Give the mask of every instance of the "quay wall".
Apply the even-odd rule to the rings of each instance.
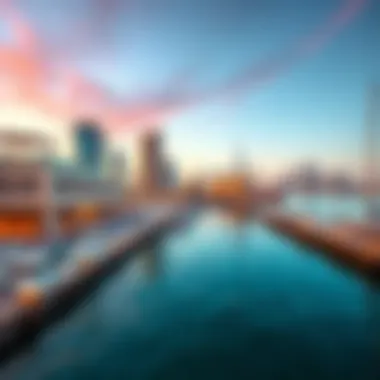
[[[58,283],[45,289],[41,289],[35,302],[30,305],[20,305],[8,319],[0,324],[0,364],[10,360],[18,353],[29,346],[38,336],[42,331],[58,320],[64,317],[91,294],[103,280],[117,270],[128,259],[149,241],[154,239],[175,225],[184,213],[183,208],[170,213],[144,226],[135,234],[120,239],[112,243],[112,247],[107,247],[102,259],[88,262],[86,266],[77,268]]]
[[[329,258],[354,270],[367,277],[372,281],[378,282],[380,279],[380,253],[366,245],[360,244],[354,237],[339,233],[336,229],[322,226],[312,220],[292,215],[274,215],[265,219],[268,226],[277,232],[294,240],[312,249],[324,254]]]

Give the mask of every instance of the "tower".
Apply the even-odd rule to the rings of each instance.
[[[150,193],[154,193],[161,189],[163,184],[164,166],[162,155],[162,138],[158,132],[149,132],[141,137],[140,146],[141,173],[140,184],[141,190]]]
[[[91,120],[82,120],[76,126],[75,131],[76,139],[75,137],[77,158],[79,166],[84,169],[89,170],[95,173],[99,173],[102,167],[104,148],[104,137],[97,123]]]

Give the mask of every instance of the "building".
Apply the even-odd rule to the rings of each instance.
[[[358,187],[355,182],[354,179],[345,173],[339,173],[339,172],[329,176],[326,180],[326,190],[333,193],[342,194],[352,194],[358,191]]]
[[[158,192],[164,188],[165,178],[165,165],[162,150],[162,138],[158,132],[151,132],[142,136],[139,144],[140,152],[140,162],[141,166],[140,171],[140,190],[146,193],[152,194]]]
[[[57,161],[52,158],[50,149],[42,150],[35,140],[30,140],[30,145],[26,143],[26,139],[18,139],[17,144],[23,141],[23,152],[11,149],[1,157],[0,164],[0,240],[4,241],[54,239],[62,234],[72,233],[88,225],[122,209],[121,205],[124,199],[123,186],[119,180],[100,176],[91,171],[80,167],[75,163]],[[25,151],[33,151],[32,147],[40,153],[25,155]]]
[[[289,191],[312,192],[318,192],[322,190],[325,184],[325,179],[323,174],[317,166],[310,164],[302,165],[289,176],[284,182],[284,187]]]
[[[126,183],[127,169],[127,160],[125,155],[124,152],[118,151],[112,151],[108,153],[107,166],[107,175],[108,177],[118,179],[124,183]]]
[[[64,233],[71,233],[78,229],[101,219],[114,211],[121,210],[124,198],[122,183],[116,179],[108,178],[103,178],[81,170],[75,165],[59,168],[54,165],[42,161],[40,162],[19,162],[11,164],[0,164],[0,239],[24,237],[29,239],[54,238]]]
[[[11,128],[8,130],[5,129],[0,132],[0,160],[3,162],[9,160],[13,162],[20,160],[24,161],[29,160],[37,160],[41,159],[48,160],[54,155],[54,141],[46,136],[45,134],[32,131],[18,131]]]
[[[85,120],[78,123],[75,129],[75,136],[77,160],[79,166],[84,169],[96,173],[100,173],[103,167],[105,146],[103,133],[98,125],[93,121],[89,121]]]
[[[163,169],[162,167],[163,172],[162,176],[163,182],[163,187],[167,189],[173,189],[177,187],[178,187],[178,177],[177,173],[176,168],[172,161],[168,160],[164,160],[163,163]]]

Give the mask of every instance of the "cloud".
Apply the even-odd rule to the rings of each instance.
[[[243,95],[259,88],[274,81],[279,77],[286,74],[300,63],[318,53],[352,22],[354,21],[369,3],[369,0],[345,0],[340,8],[332,14],[312,33],[295,41],[291,46],[258,63],[252,63],[238,74],[233,76],[214,88],[210,88],[204,91],[190,93],[186,91],[178,91],[181,87],[181,82],[186,82],[182,79],[176,83],[177,89],[173,97],[165,98],[165,92],[152,104],[146,106],[146,112],[140,112],[141,118],[128,118],[134,112],[125,110],[124,115],[125,119],[120,121],[120,126],[127,125],[131,123],[144,123],[148,120],[162,121],[191,107],[220,98],[228,99]]]
[[[221,84],[205,89],[199,87],[199,67],[185,67],[172,75],[157,94],[144,94],[134,97],[116,97],[113,92],[83,75],[69,60],[70,54],[77,54],[87,46],[99,48],[106,40],[114,19],[124,9],[132,3],[119,0],[94,0],[86,19],[77,31],[78,38],[60,57],[56,57],[36,34],[30,24],[11,0],[1,0],[0,9],[12,32],[13,42],[11,46],[0,46],[0,70],[2,77],[0,92],[2,100],[25,102],[32,104],[48,114],[68,120],[83,116],[97,117],[108,131],[131,131],[149,124],[159,123],[192,107],[217,99],[244,95],[274,81],[291,70],[305,60],[317,54],[353,21],[363,10],[370,0],[347,0],[312,33],[297,40],[289,47],[261,61],[248,64],[245,69],[227,79]]]

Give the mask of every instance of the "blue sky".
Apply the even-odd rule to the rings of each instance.
[[[195,172],[201,168],[222,167],[227,165],[236,149],[243,149],[251,166],[270,172],[279,172],[303,160],[319,161],[322,165],[357,171],[360,160],[366,90],[373,80],[379,80],[380,44],[380,2],[372,0],[356,18],[315,55],[298,63],[271,82],[250,90],[233,99],[221,101],[211,99],[186,110],[165,122],[164,129],[169,150],[182,170]],[[344,4],[343,0],[157,0],[128,0],[119,11],[111,15],[107,29],[107,37],[91,50],[75,57],[74,62],[86,74],[120,94],[128,94],[131,98],[158,91],[177,76],[187,78],[186,85],[199,91],[221,83],[251,64],[284,49],[294,41],[313,32],[331,14]],[[91,10],[91,2],[71,1],[23,0],[19,4],[35,26],[52,44],[70,33],[70,24],[83,19]],[[57,47],[65,49],[64,42]]]
[[[244,147],[256,165],[266,170],[280,170],[301,160],[315,160],[325,166],[357,171],[363,148],[361,144],[366,91],[371,80],[379,79],[379,55],[380,23],[376,24],[376,19],[380,21],[379,4],[373,5],[318,55],[307,61],[302,62],[276,81],[249,95],[243,100],[227,107],[221,106],[209,115],[205,109],[203,115],[196,111],[186,117],[180,117],[172,123],[177,126],[175,140],[179,140],[182,133],[180,123],[192,131],[198,126],[207,129],[207,124],[221,123],[224,127],[219,129],[217,124],[206,136],[219,142],[220,149],[228,153],[228,141]],[[289,2],[295,5],[277,17],[267,16],[268,32],[261,34],[252,32],[252,49],[260,54],[266,50],[275,49],[289,35],[305,32],[311,25],[316,25],[323,14],[331,11],[338,2],[329,1],[330,6],[316,6],[316,2],[308,1],[295,12],[296,2]],[[234,54],[226,58],[233,66],[239,58],[239,54]],[[242,56],[246,51],[241,43]],[[267,17],[263,16],[258,16],[260,21]],[[190,141],[191,131],[186,140]]]

